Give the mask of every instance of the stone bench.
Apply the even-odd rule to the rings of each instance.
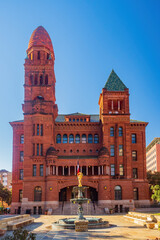
[[[23,214],[25,215],[20,215],[16,216],[8,217],[1,220],[0,221],[0,229],[6,230],[7,228],[8,222],[16,220],[26,218],[31,216],[28,214]]]
[[[30,224],[34,222],[34,218],[30,217],[26,217],[28,218],[24,218],[14,221],[12,221],[8,222],[7,226],[7,230],[10,231],[15,230],[20,227],[23,227]]]
[[[152,229],[155,228],[155,225],[157,221],[154,215],[145,214],[143,213],[129,212],[125,217],[124,215],[125,219],[129,220],[129,221],[142,226]]]

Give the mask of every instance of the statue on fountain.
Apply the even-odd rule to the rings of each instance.
[[[78,187],[82,187],[81,181],[83,176],[83,173],[79,172],[77,174],[78,182],[78,184],[79,182]]]

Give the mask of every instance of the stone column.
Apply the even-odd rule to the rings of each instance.
[[[46,176],[50,175],[49,174],[49,167],[47,165],[46,170]]]
[[[100,166],[98,166],[98,175],[100,175]]]
[[[74,175],[76,175],[76,166],[74,166]]]
[[[82,172],[82,166],[80,166],[80,172]]]
[[[55,175],[55,166],[53,166],[53,175]]]
[[[58,166],[56,166],[56,174],[58,177]]]
[[[118,99],[118,110],[120,110],[120,101]]]
[[[64,177],[64,166],[62,166],[62,174]]]
[[[102,176],[104,173],[103,169],[104,170],[102,165]]]
[[[88,166],[86,166],[86,175],[88,175]]]
[[[70,166],[68,166],[68,174],[70,177]]]
[[[94,175],[94,166],[92,166],[92,175]]]

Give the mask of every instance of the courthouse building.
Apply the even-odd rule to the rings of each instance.
[[[31,213],[43,213],[50,208],[54,210],[58,208],[61,202],[68,202],[72,196],[72,187],[78,184],[76,175],[77,161],[79,161],[80,169],[83,174],[82,184],[88,186],[87,195],[91,202],[96,202],[99,207],[115,208],[121,211],[125,207],[134,208],[135,205],[144,205],[149,203],[148,184],[146,177],[146,150],[145,129],[147,123],[130,119],[129,100],[129,90],[113,70],[110,75],[100,94],[99,101],[99,114],[84,114],[80,113],[62,114],[58,114],[58,108],[56,103],[55,90],[56,78],[55,80],[54,66],[55,58],[52,43],[48,33],[41,25],[32,33],[27,50],[27,55],[24,66],[25,71],[24,88],[24,102],[23,107],[24,119],[19,121],[14,121],[10,123],[13,129],[13,172],[12,185],[13,189],[12,208],[12,212],[16,211],[24,213],[30,209]]]

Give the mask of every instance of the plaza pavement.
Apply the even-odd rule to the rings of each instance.
[[[34,223],[24,228],[36,234],[36,240],[72,240],[91,240],[95,239],[97,240],[101,239],[116,240],[154,240],[159,238],[160,240],[160,231],[156,230],[151,230],[138,225],[133,223],[128,222],[124,219],[123,215],[118,215],[113,214],[115,215],[98,216],[96,217],[101,217],[105,220],[108,221],[112,225],[108,228],[102,229],[92,229],[87,232],[83,233],[78,233],[73,230],[56,230],[51,228],[51,224],[61,218],[70,217],[72,216],[62,216],[52,215],[50,216],[46,215],[36,216],[34,215],[35,219]],[[7,234],[12,234],[12,232],[7,232]]]

